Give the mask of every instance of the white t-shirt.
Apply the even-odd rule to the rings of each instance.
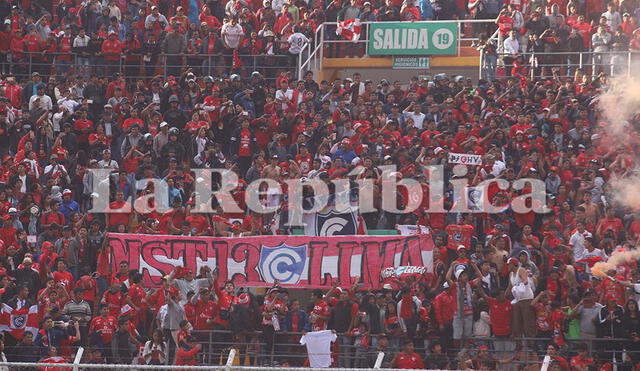
[[[414,123],[413,125],[415,128],[422,129],[423,127],[423,123],[426,116],[424,113],[421,113],[417,114],[413,112],[406,112],[404,113],[405,119],[412,119]]]
[[[241,39],[244,34],[242,27],[238,23],[233,27],[230,23],[226,23],[222,28],[221,32],[224,38],[225,43],[231,48],[236,48],[239,46]]]
[[[289,36],[288,40],[287,40],[290,45],[289,50],[290,54],[299,54],[306,43],[310,43],[309,42],[308,38],[303,34],[298,32]]]
[[[292,99],[293,101],[293,90],[289,89],[285,90],[287,91],[282,91],[282,89],[278,89],[275,94],[275,97],[276,101],[283,101],[285,97],[286,98],[291,101]],[[281,102],[283,110],[287,110],[288,106],[285,102]]]
[[[302,336],[299,343],[306,346],[309,360],[311,368],[329,368],[331,365],[331,343],[336,341],[337,335],[330,330],[323,330],[321,331],[309,332]]]
[[[574,262],[585,258],[586,250],[584,246],[584,242],[586,237],[592,237],[591,233],[585,230],[582,234],[578,230],[570,237],[569,244],[573,248]]]

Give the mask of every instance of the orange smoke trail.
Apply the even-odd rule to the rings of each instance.
[[[640,259],[640,250],[626,250],[624,251],[616,251],[608,258],[606,262],[599,262],[595,263],[591,269],[591,273],[597,276],[604,277],[608,276],[606,272],[610,270],[615,270],[619,266]]]

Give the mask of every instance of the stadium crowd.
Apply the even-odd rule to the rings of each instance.
[[[629,119],[632,128],[623,144],[616,141],[601,123],[598,97],[612,84],[600,70],[574,69],[566,79],[558,68],[533,79],[521,69],[530,61],[519,57],[525,43],[552,51],[580,38],[576,48],[631,46],[639,9],[633,0],[605,5],[602,0],[558,1],[388,1],[228,1],[14,1],[0,0],[0,60],[2,71],[0,94],[0,243],[2,322],[1,360],[55,362],[71,361],[78,346],[84,346],[86,363],[195,364],[215,359],[233,345],[248,359],[252,353],[260,365],[304,365],[305,353],[296,345],[302,332],[330,329],[339,333],[333,361],[343,367],[371,367],[379,351],[385,352],[383,367],[487,370],[541,365],[544,354],[550,356],[552,370],[633,368],[640,359],[638,267],[633,261],[597,276],[589,268],[619,250],[634,250],[640,233],[640,214],[630,208],[616,205],[606,196],[613,176],[628,174],[636,163],[638,117]],[[387,283],[373,292],[354,282],[335,283],[329,291],[314,290],[310,299],[276,286],[261,294],[218,279],[216,271],[175,269],[158,288],[145,287],[139,272],[129,270],[127,262],[110,262],[105,237],[108,232],[169,235],[236,236],[292,233],[271,216],[251,212],[194,214],[194,168],[226,168],[237,172],[240,179],[232,195],[242,205],[246,184],[263,176],[280,182],[299,178],[341,179],[361,165],[361,176],[381,181],[376,165],[397,165],[399,178],[415,178],[427,195],[430,187],[419,165],[444,165],[447,183],[453,176],[448,153],[480,154],[482,166],[470,166],[466,179],[474,186],[483,180],[533,178],[545,181],[549,212],[483,214],[427,213],[428,198],[412,213],[371,212],[361,216],[369,229],[394,229],[397,224],[429,226],[436,246],[432,273]],[[311,72],[298,79],[287,69],[320,22],[358,18],[373,21],[470,18],[494,18],[505,39],[503,47],[512,54],[506,78],[479,80],[442,75],[407,81],[367,81],[360,76],[317,82]],[[110,205],[114,210],[150,192],[146,178],[165,179],[172,208],[164,213],[89,213],[94,180],[88,169],[112,169]],[[525,191],[486,189],[492,204],[502,205]],[[16,315],[35,320],[36,331],[14,331]],[[497,55],[497,46],[485,40],[481,46],[486,56]],[[447,209],[454,203],[448,186],[441,200]],[[167,59],[167,72],[157,75],[162,57]],[[397,205],[403,206],[409,195],[400,190]]]

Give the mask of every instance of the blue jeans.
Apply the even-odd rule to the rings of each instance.
[[[495,80],[497,61],[497,56],[494,54],[485,54],[484,57],[484,67],[483,65],[484,73],[484,77],[490,82],[494,81]]]

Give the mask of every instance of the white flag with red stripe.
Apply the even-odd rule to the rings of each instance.
[[[2,310],[0,316],[0,331],[9,332],[15,339],[21,339],[25,331],[29,331],[35,336],[38,330],[38,305],[33,305],[30,307],[24,307],[20,309],[14,309],[10,306],[6,304],[2,304]]]
[[[359,19],[355,19],[348,19],[344,21],[338,23],[336,31],[336,34],[343,37],[344,39],[351,40],[356,43],[359,39],[362,31],[362,25]]]

